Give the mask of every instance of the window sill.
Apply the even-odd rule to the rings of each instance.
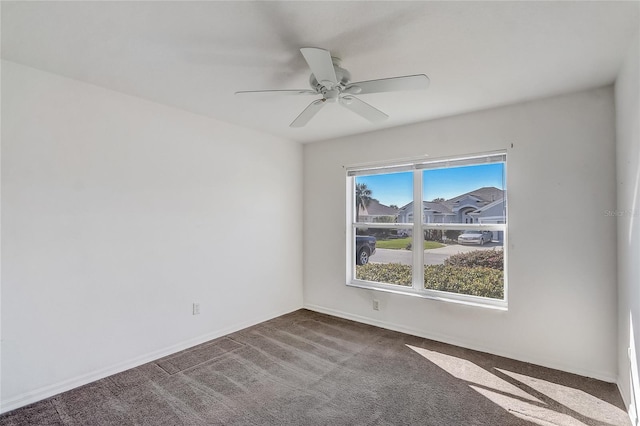
[[[347,286],[409,296],[468,306],[501,311],[508,311],[507,301],[474,296],[450,293],[433,290],[416,290],[412,287],[405,287],[397,285],[377,283],[359,280],[353,280],[347,283]]]

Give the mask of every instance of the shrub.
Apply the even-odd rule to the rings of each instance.
[[[446,238],[449,240],[453,240],[457,242],[457,239],[459,235],[460,235],[462,231],[458,230],[446,230],[445,233]]]
[[[462,231],[458,230],[441,230],[432,229],[424,231],[424,239],[428,241],[443,241],[445,240],[457,242],[457,238]]]
[[[504,295],[504,275],[502,270],[479,266],[473,267],[466,267],[443,265],[427,265],[425,268],[425,288],[435,290],[464,294],[499,299],[503,299]]]
[[[356,278],[362,280],[389,283],[410,286],[412,285],[412,266],[395,263],[383,264],[375,264],[369,263],[361,266],[356,266]]]
[[[503,250],[476,250],[470,252],[453,255],[445,260],[444,264],[448,266],[469,267],[485,267],[499,270],[503,270],[504,261]]]
[[[474,267],[442,265],[426,265],[425,270],[425,280],[424,287],[428,289],[492,298],[503,299],[504,293],[504,275],[502,270],[479,266]],[[362,266],[356,266],[356,278],[362,280],[395,284],[406,286],[411,286],[412,282],[411,266],[394,263],[386,264],[370,263]]]
[[[425,230],[424,233],[424,239],[428,241],[442,241],[443,237],[442,230],[439,230],[431,229],[429,230]]]
[[[396,236],[396,231],[391,229],[379,228],[369,228],[368,231],[370,235],[374,236],[378,239],[388,239]]]

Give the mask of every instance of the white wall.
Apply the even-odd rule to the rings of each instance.
[[[638,419],[637,406],[640,395],[640,385],[638,381],[638,357],[640,357],[640,182],[640,53],[640,43],[636,37],[615,85],[617,138],[617,214],[618,235],[619,329],[618,361],[619,365],[619,386],[624,399],[628,406],[633,405],[630,409],[631,418]],[[628,348],[632,348],[633,367],[629,361]]]
[[[308,308],[514,358],[615,382],[617,373],[616,350],[616,220],[603,214],[606,209],[615,209],[615,134],[614,102],[612,86],[593,90],[392,129],[306,145],[304,149],[304,261],[304,301]],[[430,155],[436,157],[489,151],[508,148],[508,170],[509,254],[508,259],[509,311],[505,312],[345,286],[345,214],[346,202],[345,165]],[[380,311],[372,311],[373,295],[380,300]]]
[[[302,147],[298,144],[8,62],[2,63],[2,407],[4,411],[301,307],[302,303]],[[192,302],[200,302],[201,315],[192,316]]]
[[[1,103],[2,95],[2,62],[0,59],[0,412],[2,412],[2,404],[1,400],[2,392],[2,367],[1,369],[2,361],[2,317],[1,313],[2,293],[2,278],[1,280],[2,272],[2,267],[1,254],[2,250],[1,237],[1,213],[2,209],[1,204],[2,204],[1,195],[1,162],[2,152],[1,148],[2,120],[2,101]],[[0,23],[2,18],[2,7],[0,7]],[[2,31],[0,31],[0,46],[2,45],[1,40],[1,35]]]

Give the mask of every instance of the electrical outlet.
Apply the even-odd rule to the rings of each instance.
[[[200,314],[200,304],[198,303],[193,303],[192,309],[192,313],[193,315],[197,315]]]
[[[373,299],[373,310],[374,310],[378,311],[379,309],[379,300],[375,299]]]

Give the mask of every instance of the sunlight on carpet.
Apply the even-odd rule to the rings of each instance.
[[[468,360],[418,347],[406,345],[411,349],[459,380],[467,382],[469,387],[517,417],[541,426],[558,425],[577,426],[625,424],[627,420],[625,411],[584,391],[537,378],[499,368],[492,368],[493,372],[477,365]]]
[[[550,409],[515,398],[477,386],[470,385],[470,387],[496,404],[508,411],[514,416],[541,426],[559,425],[566,426],[590,426],[566,414],[556,412]]]
[[[593,396],[584,391],[544,380],[496,368],[496,370],[511,377],[543,395],[552,399],[559,404],[577,413],[595,420],[611,424],[621,417],[625,415],[624,411],[617,407],[607,402]]]
[[[501,393],[512,395],[535,402],[542,403],[541,401],[522,390],[467,360],[425,349],[407,345],[411,349],[418,353],[448,373],[457,378]]]

